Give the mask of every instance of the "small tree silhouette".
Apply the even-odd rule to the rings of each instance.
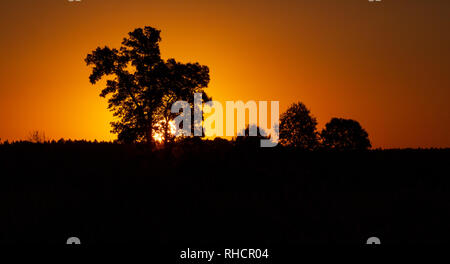
[[[371,143],[368,134],[361,126],[357,121],[349,119],[333,118],[330,122],[326,124],[325,128],[321,132],[322,143],[324,147],[328,149],[341,150],[366,150],[371,148]]]
[[[280,119],[280,143],[285,146],[293,147],[306,150],[313,150],[317,148],[318,144],[317,119],[310,115],[310,111],[303,103],[299,102],[294,104],[284,113],[283,113]]]
[[[36,130],[29,133],[29,135],[27,139],[27,141],[34,143],[45,143],[46,139],[45,134],[44,132],[40,132]]]
[[[170,109],[173,103],[179,100],[187,101],[193,106],[194,93],[203,93],[206,98],[203,89],[207,87],[210,79],[208,67],[195,63],[182,64],[173,59],[163,60],[160,55],[160,31],[151,27],[139,28],[129,33],[128,37],[124,39],[119,50],[106,47],[98,48],[88,55],[85,61],[88,66],[93,66],[90,78],[90,83],[95,84],[106,76],[113,76],[106,81],[106,86],[99,95],[105,97],[109,95],[109,108],[119,120],[111,123],[113,128],[112,132],[118,134],[119,141],[126,142],[139,142],[146,141],[152,144],[156,125],[164,122],[165,135],[168,135],[169,123],[173,118]]]
[[[243,136],[239,136],[234,138],[234,143],[236,147],[241,148],[247,148],[251,149],[254,148],[260,148],[261,146],[261,140],[270,139],[270,137],[268,136],[263,136],[267,134],[268,133],[261,128],[253,124],[252,125],[248,125],[245,130],[242,131]],[[251,131],[255,131],[257,135],[251,135]]]

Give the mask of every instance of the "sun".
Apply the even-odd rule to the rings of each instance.
[[[157,128],[153,134],[153,138],[155,141],[156,142],[161,143],[163,142],[165,138],[164,137],[163,127],[165,123],[165,121],[160,121],[156,126]],[[176,133],[176,126],[174,121],[169,121],[169,131],[170,135],[175,135]]]

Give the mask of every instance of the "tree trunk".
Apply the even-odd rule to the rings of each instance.
[[[165,144],[166,146],[169,141],[169,123],[167,118],[166,118],[164,126],[164,146]]]
[[[152,128],[147,128],[147,133],[146,138],[147,144],[152,145],[153,145],[153,139],[152,132]]]
[[[150,119],[148,123],[148,126],[146,130],[147,130],[146,133],[146,138],[147,144],[151,146],[152,148],[154,144],[154,139],[152,134],[153,130],[152,119]]]

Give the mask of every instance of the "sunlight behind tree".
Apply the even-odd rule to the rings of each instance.
[[[165,140],[165,132],[164,128],[165,120],[161,121],[155,125],[155,130],[153,133],[153,139],[158,143],[163,143]],[[169,134],[170,138],[175,138],[176,132],[176,126],[174,121],[169,121]]]

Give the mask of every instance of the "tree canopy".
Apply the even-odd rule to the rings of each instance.
[[[281,115],[280,122],[280,143],[285,146],[293,147],[306,150],[313,150],[317,148],[318,144],[317,121],[311,114],[309,110],[303,103],[299,102],[292,104],[286,112]]]
[[[368,134],[361,126],[357,121],[349,119],[334,118],[328,123],[327,123],[324,129],[321,133],[322,143],[324,147],[328,149],[341,150],[366,150],[371,148],[371,143]]]
[[[106,86],[101,92],[100,96],[105,97],[109,96],[108,107],[118,121],[111,122],[112,132],[117,134],[120,142],[144,142],[153,143],[153,134],[158,130],[164,130],[166,142],[168,138],[169,122],[174,118],[170,111],[171,105],[179,99],[193,104],[194,93],[203,93],[207,97],[204,90],[208,85],[210,80],[209,73],[209,68],[198,63],[181,63],[173,59],[163,60],[161,57],[159,44],[161,40],[160,31],[152,27],[137,28],[123,39],[120,49],[105,47],[99,47],[86,56],[85,62],[88,66],[92,66],[92,71],[89,79],[92,84],[99,82],[103,77],[107,77]]]

